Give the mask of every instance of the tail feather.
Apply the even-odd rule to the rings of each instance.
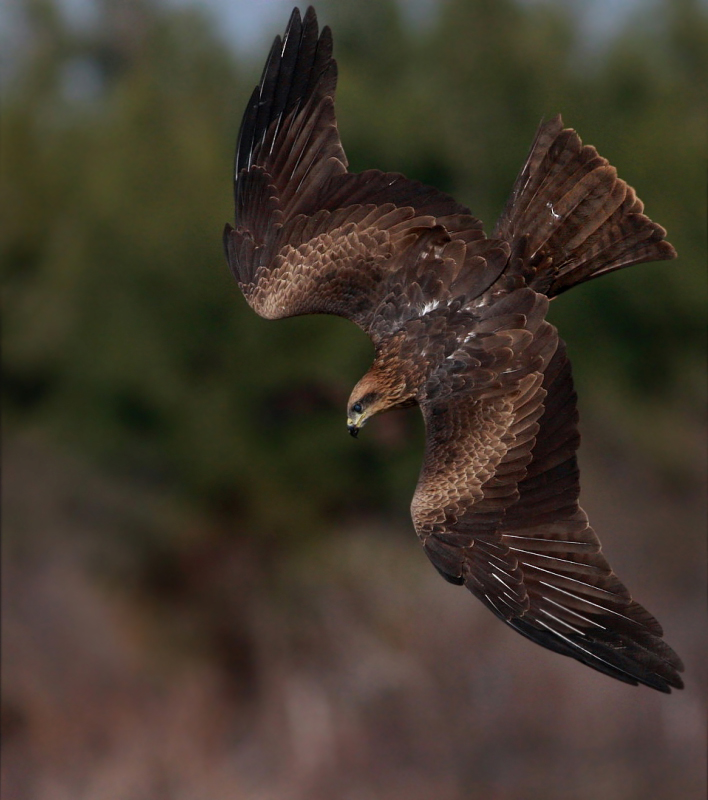
[[[643,205],[631,187],[617,177],[616,170],[591,146],[583,145],[575,130],[563,129],[562,117],[558,116],[540,126],[528,157],[516,181],[508,202],[496,226],[493,236],[508,241],[517,257],[515,261],[530,286],[552,298],[577,284],[611,271],[642,262],[671,259],[676,256],[675,250],[665,239],[666,231],[643,214]]]

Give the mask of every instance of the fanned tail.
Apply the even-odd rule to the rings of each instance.
[[[574,129],[565,129],[559,115],[540,126],[528,157],[515,183],[509,200],[496,225],[493,236],[508,241],[512,247],[512,264],[523,273],[528,285],[551,298],[578,284],[603,274],[638,263],[671,259],[677,256],[673,246],[665,240],[666,231],[643,214],[643,205],[631,187],[617,177],[616,171],[592,146],[584,145]]]

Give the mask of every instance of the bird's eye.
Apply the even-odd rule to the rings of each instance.
[[[358,403],[353,404],[352,409],[353,412],[358,414],[362,413],[363,409],[362,405],[360,402],[356,402]]]

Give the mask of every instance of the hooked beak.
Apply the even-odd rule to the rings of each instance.
[[[357,438],[360,429],[357,425],[350,422],[349,421],[347,427],[348,431],[352,437]]]

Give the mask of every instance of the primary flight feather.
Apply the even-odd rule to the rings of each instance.
[[[268,320],[319,312],[350,318],[370,336],[375,346],[374,364],[354,388],[348,404],[348,429],[354,436],[372,415],[394,408],[419,405],[426,425],[424,462],[411,507],[414,524],[429,559],[448,581],[465,586],[499,618],[531,640],[629,684],[641,683],[664,692],[682,687],[680,659],[662,639],[660,623],[631,597],[602,555],[598,539],[579,503],[577,401],[564,344],[545,317],[550,299],[579,283],[628,265],[676,257],[663,229],[643,214],[643,204],[608,162],[557,117],[541,125],[491,239],[484,236],[480,221],[450,196],[401,175],[374,170],[350,174],[333,112],[337,73],[329,27],[319,31],[315,12],[310,6],[303,19],[295,8],[283,38],[277,36],[241,124],[235,159],[235,225],[224,228],[224,245],[231,270],[252,309]]]

